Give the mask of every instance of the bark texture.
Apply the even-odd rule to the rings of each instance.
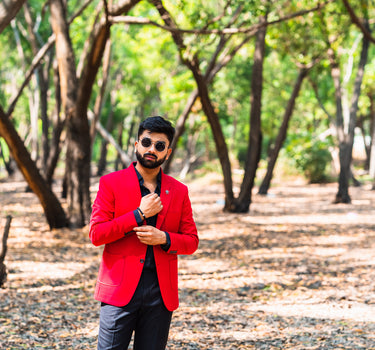
[[[2,0],[0,4],[0,33],[5,29],[16,15],[26,1],[27,0]]]
[[[294,109],[295,103],[302,85],[304,79],[308,73],[308,69],[302,68],[299,73],[291,96],[284,114],[283,121],[276,139],[268,162],[266,175],[264,177],[259,189],[259,194],[267,194],[273,175],[274,168],[280,151],[282,147],[287,135],[288,127]]]
[[[41,175],[24,144],[8,117],[0,107],[0,133],[6,142],[18,166],[29,186],[38,197],[42,206],[48,223],[51,229],[65,227],[67,224],[67,219],[59,201]]]

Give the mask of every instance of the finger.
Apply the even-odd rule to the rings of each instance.
[[[138,233],[139,232],[146,232],[149,230],[145,227],[147,226],[137,226],[139,227],[134,227],[134,228],[133,230]]]
[[[149,239],[151,236],[150,234],[144,233],[137,233],[137,236],[139,239],[144,241]]]
[[[143,197],[143,198],[147,197],[151,197],[158,194],[154,193],[156,192],[152,192],[144,196]]]

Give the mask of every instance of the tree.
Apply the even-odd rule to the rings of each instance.
[[[1,242],[0,257],[0,288],[4,288],[3,287],[6,280],[7,274],[6,264],[5,266],[4,262],[7,250],[7,241],[9,233],[11,221],[12,221],[12,218],[9,214],[6,219],[5,228],[4,226],[4,231],[1,235],[1,239],[0,244]]]
[[[150,1],[158,10],[160,16],[163,20],[165,25],[164,28],[170,30],[173,39],[179,51],[181,61],[187,66],[192,73],[197,85],[197,89],[201,104],[210,126],[215,143],[223,174],[225,195],[225,203],[224,210],[234,212],[248,212],[251,201],[251,194],[260,156],[262,139],[260,118],[261,112],[262,78],[262,74],[264,55],[266,29],[269,24],[267,21],[268,1],[261,2],[261,6],[262,10],[259,16],[259,23],[249,28],[231,28],[237,18],[234,14],[225,29],[210,30],[206,27],[192,31],[182,30],[178,28],[170,13],[164,6],[160,0]],[[234,33],[241,32],[246,32],[248,36],[252,36],[256,34],[256,52],[254,56],[253,73],[251,87],[251,103],[249,141],[245,167],[245,173],[238,198],[234,197],[232,176],[231,171],[231,165],[228,148],[218,115],[216,112],[210,97],[207,78],[208,74],[204,74],[201,70],[201,63],[198,49],[189,47],[185,44],[183,32],[206,33],[218,33],[220,36],[220,41],[215,50],[215,55],[208,66],[214,65],[217,57],[226,44],[225,33]],[[193,93],[187,107],[192,104],[194,96]],[[225,17],[224,15],[219,15],[214,19]],[[298,14],[294,14],[286,17],[290,18]],[[228,7],[224,7],[224,13],[227,8]],[[277,22],[283,21],[280,18]],[[229,1],[225,6],[229,6]],[[210,23],[214,23],[213,19]],[[223,41],[224,45],[220,45]],[[232,10],[232,13],[237,13]]]
[[[70,225],[79,227],[88,223],[91,214],[90,185],[90,174],[91,144],[87,111],[95,78],[101,64],[105,47],[110,35],[110,24],[108,16],[128,11],[140,0],[124,0],[109,9],[104,1],[104,12],[102,16],[98,11],[88,42],[87,49],[82,60],[83,68],[78,81],[75,60],[75,56],[71,42],[65,6],[62,0],[52,0],[50,3],[52,28],[56,36],[56,53],[58,57],[62,104],[66,119],[67,137],[67,155],[66,162],[67,196]]]
[[[0,4],[0,33],[8,26],[12,19],[16,16],[18,12],[26,1],[27,0],[3,0]]]
[[[82,226],[88,222],[91,211],[91,205],[89,189],[90,170],[90,144],[89,127],[87,119],[87,109],[96,75],[100,65],[105,45],[109,36],[108,8],[104,8],[104,16],[97,15],[91,35],[89,39],[88,50],[84,52],[83,68],[77,81],[74,54],[69,35],[69,25],[65,5],[61,0],[50,1],[51,21],[55,35],[51,36],[47,42],[34,57],[29,70],[25,75],[25,80],[15,97],[11,102],[7,112],[0,113],[1,125],[0,132],[8,146],[30,187],[38,195],[46,214],[47,220],[51,227],[58,227],[65,226],[67,222],[60,204],[40,175],[26,148],[9,119],[11,114],[22,91],[29,81],[33,71],[38,65],[45,54],[52,46],[56,38],[56,50],[59,62],[58,67],[63,112],[66,118],[68,147],[67,155],[68,193],[68,203],[69,217],[72,226]],[[111,8],[111,15],[117,15],[130,10],[138,1],[121,1]],[[91,0],[87,0],[80,10],[85,9]],[[59,132],[56,136],[61,132],[61,122]]]
[[[367,61],[369,45],[369,41],[367,37],[363,35],[362,44],[362,48],[356,76],[354,83],[354,87],[349,111],[347,114],[343,107],[344,89],[341,80],[341,73],[339,59],[335,50],[333,41],[328,39],[327,33],[328,56],[331,69],[331,74],[335,89],[336,113],[336,124],[339,147],[339,151],[340,171],[338,181],[338,191],[335,200],[336,203],[350,203],[351,199],[349,193],[349,182],[352,176],[351,163],[352,165],[352,154],[354,138],[354,132],[356,124],[358,104],[365,67]],[[365,27],[369,30],[368,20],[366,18],[365,23]],[[349,118],[344,118],[346,113]]]
[[[51,228],[59,228],[67,226],[67,221],[64,210],[62,208],[57,198],[46,183],[42,176],[41,176],[35,163],[31,158],[29,153],[10,120],[1,107],[0,108],[0,134],[6,142],[19,168],[31,189],[38,197],[42,206],[48,223]]]
[[[276,139],[268,162],[266,174],[259,188],[259,194],[267,194],[271,181],[273,174],[274,169],[279,153],[282,147],[287,135],[288,125],[291,118],[296,100],[302,85],[303,80],[307,76],[309,69],[305,67],[300,69],[297,79],[295,83],[293,91],[291,95],[284,113],[283,121]]]

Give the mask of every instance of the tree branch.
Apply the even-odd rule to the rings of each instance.
[[[121,159],[122,163],[128,166],[130,165],[132,161],[128,155],[123,151],[121,147],[116,141],[113,137],[102,125],[99,121],[96,121],[95,126],[96,129],[105,140],[114,146],[119,155]],[[94,118],[95,118],[94,114],[92,111],[88,110],[88,117],[91,122],[94,122]]]
[[[363,34],[367,39],[368,40],[375,44],[375,38],[370,34],[372,33],[368,30],[368,26],[367,26],[361,22],[362,21],[358,18],[353,9],[350,5],[348,1],[349,0],[343,0],[343,3],[346,8],[353,23],[354,24],[361,30]]]
[[[47,41],[38,52],[34,57],[28,70],[25,74],[25,78],[22,84],[17,93],[13,98],[10,103],[10,104],[6,113],[7,116],[10,116],[12,113],[18,100],[22,93],[24,88],[28,85],[34,71],[38,66],[45,55],[52,47],[54,44],[56,39],[55,34],[52,34]],[[68,23],[71,24],[75,18],[77,18],[84,10],[93,0],[86,0],[80,9],[74,14],[73,14]]]
[[[0,4],[0,33],[8,26],[11,21],[17,14],[25,2],[25,0],[2,0]]]
[[[152,25],[168,31],[172,33],[181,32],[179,33],[208,35],[213,34],[227,34],[231,35],[238,34],[249,34],[253,35],[261,28],[276,24],[317,11],[321,9],[329,3],[333,2],[335,0],[329,0],[310,9],[303,10],[287,15],[276,20],[271,21],[262,23],[255,24],[249,27],[239,28],[210,29],[187,29],[179,28],[174,25],[163,25],[151,20],[144,18],[128,16],[110,16],[109,19],[112,23],[124,23],[131,24],[148,25]]]

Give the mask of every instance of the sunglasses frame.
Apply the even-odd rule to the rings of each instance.
[[[153,145],[155,146],[155,150],[159,152],[163,152],[166,148],[166,143],[163,141],[158,141],[154,142],[148,137],[142,137],[144,138],[140,139],[140,144],[141,142],[142,147],[147,148],[151,147],[151,145]],[[145,141],[146,145],[144,143]],[[161,148],[163,149],[160,149]]]

